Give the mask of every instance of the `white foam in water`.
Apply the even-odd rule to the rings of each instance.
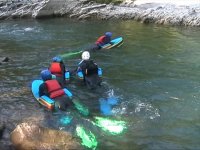
[[[120,114],[120,115],[128,113],[127,112],[126,109],[127,111],[126,107],[121,107],[123,108],[113,108],[112,110],[112,114],[116,115]]]
[[[28,27],[28,28],[23,29],[26,31],[31,31],[35,29],[33,28]]]
[[[108,91],[108,97],[114,97],[114,90],[112,89]]]
[[[158,109],[153,107],[151,104],[142,103],[138,103],[137,105],[136,103],[135,113],[142,113],[142,112],[146,114],[144,115],[151,119],[153,119],[157,117],[161,117],[160,116]]]
[[[112,114],[115,115],[121,115],[129,113],[127,112],[128,104],[129,104],[131,103],[123,102],[122,100],[122,103],[116,107],[115,106],[112,110]]]

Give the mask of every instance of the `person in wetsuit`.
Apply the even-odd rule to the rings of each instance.
[[[90,53],[88,51],[84,51],[82,54],[82,60],[79,64],[78,66],[78,70],[76,71],[80,71],[81,70],[83,74],[83,79],[87,86],[91,87],[89,88],[93,88],[95,87],[101,83],[101,79],[98,75],[98,65],[91,59],[90,58]]]
[[[52,63],[50,65],[49,70],[51,73],[51,74],[55,75],[57,80],[58,80],[62,87],[64,87],[66,82],[65,80],[65,76],[66,68],[62,59],[60,56],[57,56],[52,59]]]
[[[112,32],[106,32],[105,34],[101,36],[96,40],[95,44],[94,44],[90,47],[84,50],[86,51],[90,51],[91,52],[92,51],[99,50],[103,47],[102,46],[109,43],[112,44],[111,42]]]
[[[52,99],[55,100],[56,103],[61,110],[66,110],[69,106],[73,105],[71,98],[66,95],[64,91],[64,90],[56,79],[52,79],[52,75],[50,71],[47,69],[42,71],[41,72],[41,76],[43,81],[44,81],[39,87],[39,95],[40,97],[44,95],[47,96]]]

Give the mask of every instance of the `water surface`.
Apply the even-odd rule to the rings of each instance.
[[[141,149],[145,150],[166,149],[190,149],[192,150],[200,148],[200,122],[199,118],[200,114],[200,104],[199,100],[200,94],[200,83],[199,74],[200,61],[199,38],[200,32],[198,28],[184,27],[176,27],[153,25],[146,25],[130,21],[78,21],[62,19],[1,21],[0,26],[0,56],[6,56],[10,58],[10,62],[6,64],[0,65],[0,89],[0,121],[6,123],[7,127],[3,139],[0,143],[6,147],[10,147],[9,134],[16,125],[26,118],[33,117],[44,118],[46,126],[69,131],[73,130],[73,125],[82,123],[94,132],[99,142],[98,149],[132,150]],[[124,38],[124,44],[120,47],[109,50],[92,53],[91,56],[103,70],[103,86],[95,91],[91,91],[80,85],[74,76],[67,88],[73,92],[75,97],[79,98],[96,113],[98,113],[100,98],[107,98],[113,96],[119,100],[120,104],[113,108],[114,117],[126,121],[128,127],[126,132],[118,136],[113,136],[106,133],[86,122],[79,120],[81,116],[74,116],[74,120],[71,125],[65,126],[61,125],[58,121],[60,116],[47,111],[36,102],[33,97],[30,89],[32,81],[39,78],[40,71],[48,67],[53,56],[86,48],[96,40],[101,35],[107,31],[112,31],[114,37],[121,36]],[[65,59],[65,63],[70,69],[74,69],[79,61],[78,57],[73,59]]]

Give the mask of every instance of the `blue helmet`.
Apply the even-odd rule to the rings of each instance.
[[[51,72],[47,69],[42,71],[41,72],[41,76],[44,81],[52,79],[52,77]]]
[[[62,60],[63,59],[59,56],[57,56],[52,59],[54,63],[55,62],[61,62]]]
[[[107,32],[106,31],[105,36],[110,37],[112,36],[112,32]]]

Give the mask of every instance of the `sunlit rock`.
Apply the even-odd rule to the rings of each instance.
[[[200,5],[200,0],[192,0],[188,1],[184,0],[178,0],[174,1],[170,0],[166,0],[162,1],[158,0],[124,0],[121,4],[115,5],[113,3],[109,4],[99,4],[91,1],[85,0],[33,0],[31,1],[16,1],[12,3],[4,2],[0,3],[0,19],[19,18],[29,17],[30,18],[37,18],[59,16],[63,16],[71,18],[84,19],[84,20],[91,19],[100,19],[104,20],[113,19],[128,19],[135,20],[139,21],[143,23],[147,23],[168,24],[173,25],[196,26],[200,26],[200,13],[199,9]]]
[[[28,122],[30,123],[22,123],[17,126],[11,134],[11,141],[16,149],[19,150],[73,150],[80,150],[80,144],[73,138],[71,134],[66,132],[54,130],[39,126],[39,125],[32,123]]]

